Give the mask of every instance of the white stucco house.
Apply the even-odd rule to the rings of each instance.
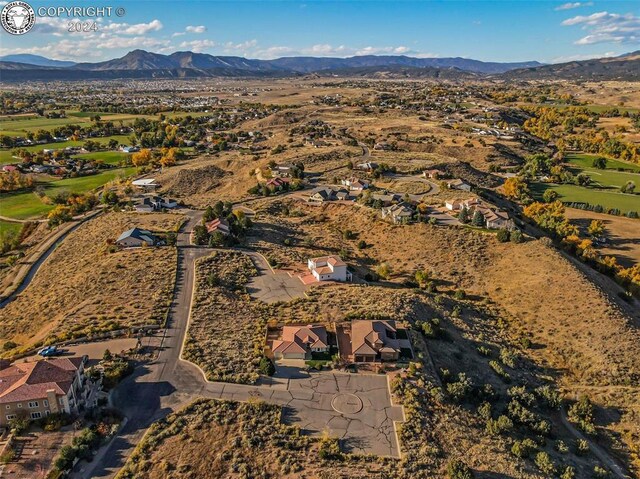
[[[319,281],[349,281],[353,278],[346,265],[339,256],[334,255],[308,259],[308,268],[314,277]]]

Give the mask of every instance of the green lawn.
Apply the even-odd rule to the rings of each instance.
[[[33,152],[38,152],[44,149],[61,149],[74,146],[82,146],[88,140],[84,139],[77,141],[67,141],[55,143],[51,143],[25,147],[23,149]],[[96,138],[92,138],[92,140],[106,146],[110,139],[115,139],[120,144],[130,144],[129,135],[115,135],[113,136]],[[17,161],[11,154],[12,149],[0,149],[0,164],[13,163]]]
[[[593,169],[592,163],[594,159],[599,157],[602,155],[586,154],[571,153],[566,155],[566,160],[572,164],[582,168]],[[607,163],[606,170],[615,170],[619,168],[629,169],[635,171],[640,172],[640,165],[633,163],[607,158]]]
[[[635,211],[640,212],[640,195],[627,194],[623,194],[614,190],[604,190],[592,188],[588,188],[575,185],[562,185],[543,183],[532,183],[530,187],[533,194],[536,199],[540,199],[543,193],[548,189],[554,189],[559,195],[559,199],[564,202],[575,202],[588,203],[592,205],[600,205],[606,208],[616,208],[625,213],[629,211]]]
[[[4,117],[0,122],[0,134],[15,136],[20,136],[29,131],[34,132],[41,129],[48,130],[61,126],[72,124],[86,125],[92,122],[89,117],[98,114],[103,120],[130,122],[137,118],[158,118],[158,115],[144,115],[126,114],[95,112],[77,112],[69,111],[66,118],[46,118],[38,116],[28,117],[23,116],[9,117]]]
[[[16,223],[4,221],[0,220],[0,234],[2,234],[9,231],[17,233],[19,233],[23,225],[20,223]]]
[[[44,187],[45,194],[51,196],[64,190],[75,193],[84,193],[95,189],[121,176],[129,176],[137,172],[135,167],[115,169],[102,172],[96,175],[58,180],[53,179],[49,181],[40,182],[39,185]],[[33,192],[21,192],[19,193],[10,193],[0,194],[0,215],[13,218],[22,219],[29,219],[39,217],[45,214],[53,208],[53,205],[49,205],[42,202],[40,198]]]
[[[131,154],[117,151],[108,151],[106,152],[96,152],[79,155],[75,157],[91,160],[102,160],[105,164],[118,165],[122,162],[126,162],[130,158]]]

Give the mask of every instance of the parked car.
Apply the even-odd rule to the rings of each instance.
[[[45,348],[38,353],[40,355],[44,357],[46,357],[57,356],[62,354],[67,351],[64,349],[59,348],[56,346],[52,346]]]

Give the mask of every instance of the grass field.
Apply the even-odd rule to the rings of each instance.
[[[46,195],[50,196],[64,190],[75,193],[85,193],[101,186],[121,176],[129,176],[135,172],[137,168],[132,167],[128,168],[113,169],[94,175],[82,177],[59,180],[44,181],[38,184],[44,187]],[[42,216],[52,209],[53,205],[45,204],[34,192],[23,192],[19,193],[0,194],[0,214],[7,217],[19,219],[28,219]]]
[[[19,233],[22,227],[22,223],[16,223],[5,221],[0,220],[0,234],[4,234],[6,232],[12,232]]]
[[[601,205],[606,208],[615,208],[619,209],[624,213],[631,211],[640,211],[640,195],[624,194],[611,190],[610,191],[583,187],[575,185],[562,185],[543,183],[532,183],[530,187],[535,198],[539,199],[547,189],[554,189],[559,195],[559,199],[564,202],[579,202],[588,203],[594,205]]]
[[[107,152],[96,152],[79,155],[78,154],[77,158],[81,158],[89,160],[102,160],[105,164],[116,165],[120,164],[122,162],[126,162],[128,158],[130,158],[131,154],[117,151],[109,151]]]
[[[594,169],[592,165],[593,159],[597,158],[601,155],[581,154],[574,153],[566,155],[566,160],[573,165],[587,169]],[[619,168],[629,169],[640,173],[640,165],[607,158],[607,163],[606,170],[615,170]]]
[[[84,139],[77,141],[67,141],[54,143],[50,143],[26,147],[24,149],[31,152],[38,152],[44,149],[62,149],[67,147],[82,146],[88,140]],[[98,138],[92,138],[92,140],[106,146],[110,139],[114,139],[121,144],[130,144],[129,137],[128,135],[115,135],[111,136]],[[12,149],[2,149],[0,152],[0,164],[13,163],[17,161],[11,154]]]
[[[78,124],[82,125],[91,123],[90,116],[97,114],[106,120],[129,122],[137,118],[156,118],[156,116],[148,115],[114,114],[95,112],[68,112],[67,118],[58,118],[28,117],[21,116],[16,118],[4,119],[0,121],[0,133],[12,136],[20,136],[30,131],[34,132],[41,129],[50,130],[57,127],[72,124]]]

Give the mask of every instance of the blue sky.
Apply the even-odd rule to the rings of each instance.
[[[640,1],[588,1],[584,2],[447,0],[439,1],[259,1],[132,1],[96,2],[89,0],[70,2],[34,1],[30,2],[37,14],[39,7],[80,6],[108,6],[125,8],[125,15],[98,19],[98,32],[73,33],[67,32],[68,17],[37,17],[35,29],[22,36],[13,36],[0,31],[0,54],[33,53],[53,58],[80,61],[97,61],[118,57],[135,48],[164,53],[182,50],[260,58],[301,55],[342,57],[366,54],[401,54],[426,57],[458,56],[488,61],[515,61],[536,60],[547,63],[616,55],[640,49]]]

